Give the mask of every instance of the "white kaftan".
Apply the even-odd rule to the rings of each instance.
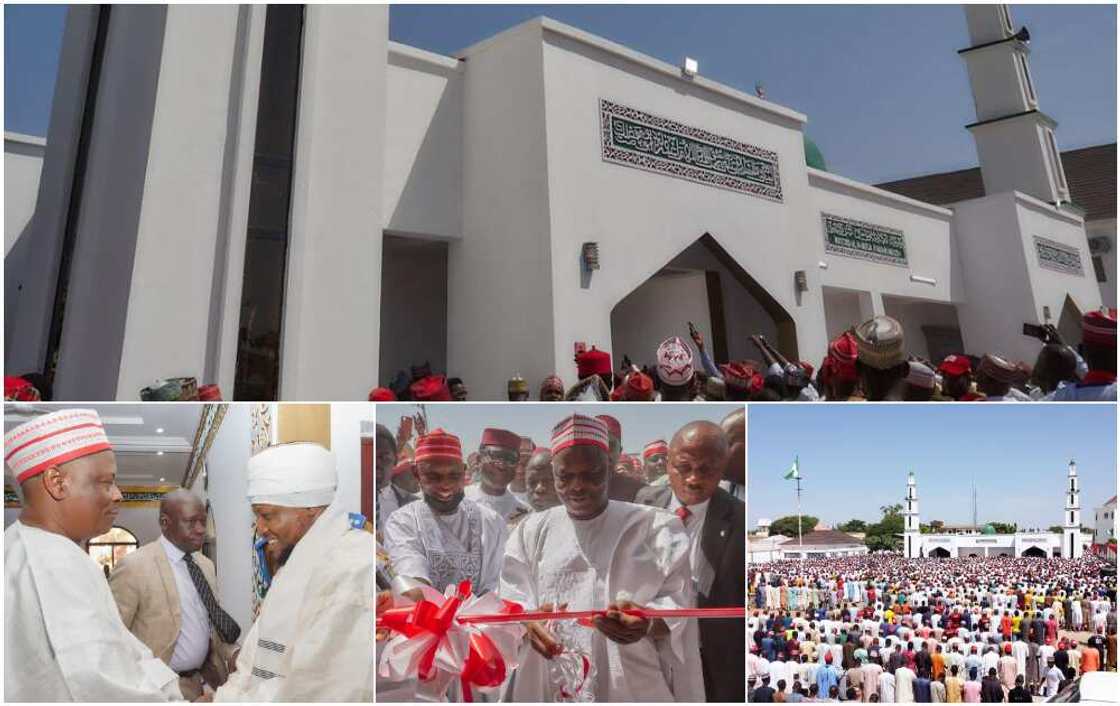
[[[177,676],[125,627],[102,570],[77,544],[65,536],[25,525],[18,521],[5,530],[5,606],[4,695],[6,703],[31,701],[132,702],[182,700]]]
[[[373,534],[355,528],[347,514],[332,505],[320,516],[293,549],[286,563],[277,573],[262,604],[258,617],[244,639],[236,670],[215,694],[214,701],[372,702],[374,677],[374,565],[375,543]]]
[[[507,544],[499,595],[531,609],[546,603],[568,603],[568,610],[601,609],[623,594],[638,605],[654,608],[683,608],[696,607],[689,560],[690,541],[678,517],[664,510],[612,500],[605,511],[592,520],[572,520],[563,505],[530,515],[514,529]],[[576,648],[589,655],[596,668],[595,680],[585,686],[597,701],[630,702],[705,701],[696,619],[666,619],[671,634],[660,641],[649,636],[629,645],[615,644],[594,628],[575,628]],[[549,671],[549,661],[536,653],[526,641],[521,647],[521,662],[514,679],[512,694],[514,702],[552,702],[554,696]]]
[[[448,586],[466,579],[472,579],[474,593],[479,595],[497,589],[507,532],[505,519],[490,509],[464,497],[454,513],[437,516],[422,499],[396,510],[386,523],[383,532],[384,544],[396,575],[421,579],[441,592]]]

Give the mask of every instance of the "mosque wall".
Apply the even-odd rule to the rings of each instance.
[[[135,231],[135,253],[131,271],[119,371],[112,397],[137,400],[141,389],[157,379],[176,374],[201,376],[205,366],[211,311],[211,297],[222,214],[225,162],[231,103],[237,96],[230,91],[239,32],[237,6],[168,6],[162,46],[152,65],[158,76],[158,88],[151,114],[150,137],[145,145],[146,159],[140,163],[144,181]],[[124,82],[133,67],[120,67],[110,75]],[[115,105],[112,93],[105,91],[103,106]],[[121,204],[106,202],[105,208],[118,208]],[[67,324],[78,312],[68,312]],[[109,132],[120,128],[104,125]]]
[[[230,407],[212,444],[206,460],[208,487],[205,494],[209,501],[217,535],[215,563],[217,572],[219,602],[241,626],[251,625],[252,562],[251,555],[253,516],[247,500],[247,466],[251,451],[252,435],[250,405],[235,405]]]
[[[1082,315],[1101,306],[1101,292],[1097,284],[1082,217],[1062,212],[1029,196],[1017,193],[1016,204],[1017,218],[1024,248],[1027,252],[1028,274],[1034,294],[1037,321],[1045,321],[1043,307],[1049,307],[1053,323],[1058,323],[1067,295]]]
[[[800,357],[825,350],[824,316],[817,270],[820,248],[809,223],[809,187],[804,167],[803,115],[700,78],[681,79],[680,69],[550,20],[538,23],[543,38],[552,269],[555,315],[553,348],[564,379],[573,379],[572,343],[583,340],[610,351],[610,311],[623,298],[703,235],[709,234],[787,311],[796,323]],[[602,111],[607,110],[601,101],[608,101],[620,111],[639,111],[665,127],[710,140],[731,141],[777,155],[780,192],[757,189],[739,190],[728,180],[696,181],[692,170],[632,155],[628,164],[606,162]],[[588,241],[598,242],[601,268],[582,278],[579,265],[581,244]],[[806,270],[809,290],[801,295],[795,291],[794,272]]]
[[[956,257],[951,240],[951,210],[926,204],[818,170],[809,169],[811,201],[814,221],[811,227],[823,253],[822,261],[828,266],[821,273],[822,285],[860,291],[872,291],[878,296],[902,296],[942,302],[952,301],[959,294],[954,288],[952,274],[956,266]],[[889,255],[873,252],[886,244]]]
[[[305,6],[298,113],[291,192],[290,233],[279,393],[285,399],[320,400],[360,400],[377,382],[380,321],[380,289],[382,250],[382,194],[385,134],[388,9],[386,5]]]
[[[612,330],[612,352],[619,362],[625,354],[637,365],[656,363],[655,354],[659,345],[671,333],[676,333],[687,341],[686,321],[692,321],[710,343],[712,339],[706,276],[702,271],[657,274],[620,302],[611,314]]]
[[[374,404],[337,404],[330,407],[330,444],[337,463],[338,473],[338,485],[336,495],[336,503],[348,513],[361,513],[361,422],[374,419]]]
[[[383,193],[383,210],[386,230],[398,235],[419,234],[431,237],[458,238],[461,234],[463,90],[462,65],[456,60],[390,41],[386,85],[386,105],[391,107],[386,116],[385,159]]]
[[[571,339],[567,341],[565,355],[558,358],[555,350],[553,273],[549,217],[551,186],[545,144],[545,108],[540,35],[529,22],[464,51],[465,73],[463,92],[463,174],[462,239],[450,243],[448,253],[448,359],[478,399],[506,399],[506,380],[516,372],[534,385],[556,369],[556,361],[572,357]],[[562,255],[564,276],[579,278],[578,251]],[[580,338],[592,335],[584,328]]]
[[[28,224],[35,209],[46,141],[42,138],[7,132],[4,136],[4,254],[6,258],[11,251],[13,246]]]

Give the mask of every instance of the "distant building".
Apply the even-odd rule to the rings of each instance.
[[[1094,551],[1099,551],[1098,547],[1107,547],[1110,542],[1116,542],[1116,519],[1115,515],[1117,500],[1115,495],[1104,504],[1094,509],[1094,528],[1093,541]],[[1115,544],[1113,544],[1113,554],[1115,554]]]

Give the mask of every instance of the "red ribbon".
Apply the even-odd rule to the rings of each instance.
[[[439,606],[429,600],[422,600],[407,608],[388,609],[379,616],[376,628],[393,630],[409,638],[427,634],[436,637],[423,654],[418,665],[418,675],[421,680],[429,680],[435,676],[434,661],[439,647],[456,619],[456,615],[464,600],[471,596],[472,586],[470,580],[465,580],[458,585],[456,595],[449,597]],[[468,636],[469,651],[460,676],[465,701],[472,702],[471,686],[492,687],[503,683],[506,677],[506,667],[501,655],[490,638],[481,632],[473,632]],[[513,617],[522,611],[521,605],[508,601],[503,601],[503,612],[495,615]],[[464,624],[468,622],[466,618],[458,618],[459,623]]]

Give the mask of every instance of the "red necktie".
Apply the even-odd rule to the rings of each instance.
[[[678,507],[675,513],[681,520],[684,525],[687,525],[688,520],[692,513],[687,506],[683,506]]]

